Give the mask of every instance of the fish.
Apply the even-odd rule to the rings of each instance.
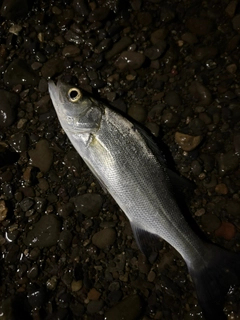
[[[195,285],[199,304],[206,320],[216,319],[221,320],[228,319],[223,309],[226,295],[231,286],[239,285],[240,261],[239,253],[232,252],[204,240],[192,229],[183,214],[176,200],[174,188],[166,162],[163,158],[162,153],[150,138],[148,133],[143,133],[139,126],[103,102],[96,99],[79,88],[58,80],[56,85],[51,79],[48,83],[49,93],[59,121],[63,129],[74,147],[103,187],[113,198],[129,219],[136,241],[141,251],[148,256],[152,246],[162,238],[178,251],[186,263],[190,275]]]

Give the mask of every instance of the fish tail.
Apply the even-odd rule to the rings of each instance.
[[[231,252],[214,245],[207,245],[206,254],[204,257],[204,261],[203,266],[198,264],[192,265],[188,265],[189,272],[195,284],[199,303],[201,307],[206,320],[218,319],[219,320],[226,320],[227,317],[223,311],[225,298],[230,286],[239,285],[240,279],[240,254]]]

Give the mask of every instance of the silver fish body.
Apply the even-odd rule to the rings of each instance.
[[[198,282],[198,275],[203,273],[208,267],[213,248],[201,240],[192,230],[184,218],[175,200],[165,166],[152,150],[137,128],[128,120],[108,107],[90,97],[83,96],[81,91],[68,85],[58,82],[57,87],[53,82],[49,82],[49,92],[61,125],[74,147],[101,183],[112,196],[127,216],[131,224],[134,234],[139,245],[144,252],[146,244],[145,238],[152,235],[161,237],[174,247],[183,257],[195,282]],[[200,302],[207,319],[211,317],[208,304],[203,301],[201,290],[197,288]],[[221,320],[226,317],[217,305],[215,312]],[[229,254],[216,247],[219,257]],[[79,99],[75,97],[79,94]]]

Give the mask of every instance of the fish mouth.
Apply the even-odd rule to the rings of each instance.
[[[59,85],[59,80],[56,86],[54,82],[55,81],[49,80],[48,83],[48,88],[50,96],[51,99],[54,107],[56,111],[63,113],[61,111],[62,108],[61,107],[63,104],[63,99],[61,97],[61,91]]]

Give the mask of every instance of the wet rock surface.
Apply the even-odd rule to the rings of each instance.
[[[195,183],[195,191],[185,201],[193,218],[209,240],[229,250],[239,252],[240,178],[239,168],[240,144],[239,36],[240,24],[238,1],[163,1],[159,0],[105,1],[35,1],[1,0],[0,49],[1,88],[0,93],[0,209],[1,291],[0,312],[2,319],[18,319],[18,315],[25,319],[99,320],[108,319],[148,320],[153,319],[202,319],[194,288],[183,260],[168,244],[161,240],[160,250],[148,261],[137,247],[127,218],[110,196],[102,188],[74,149],[61,129],[47,91],[47,80],[60,78],[95,95],[147,127],[159,139],[163,141],[172,157],[166,163],[173,163],[178,172]],[[239,292],[234,290],[229,295],[225,307],[228,318],[237,318],[239,313]]]

